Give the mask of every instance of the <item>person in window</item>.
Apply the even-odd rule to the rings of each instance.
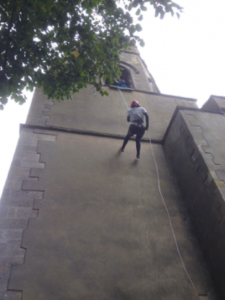
[[[125,80],[121,79],[122,78],[118,78],[118,81],[117,86],[126,87],[127,87]]]
[[[128,132],[124,140],[122,147],[120,148],[121,152],[124,152],[125,147],[131,137],[131,136],[136,135],[136,146],[137,154],[136,156],[139,160],[140,156],[140,151],[141,145],[140,141],[143,136],[145,132],[145,130],[148,130],[149,124],[149,117],[147,112],[145,108],[141,107],[140,106],[138,102],[139,101],[133,100],[131,103],[130,108],[127,113],[127,121],[132,123],[129,127]],[[146,126],[144,126],[144,118],[145,116]]]

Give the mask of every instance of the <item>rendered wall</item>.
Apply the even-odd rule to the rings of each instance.
[[[179,183],[183,191],[191,213],[193,217],[202,247],[204,253],[211,268],[215,283],[220,291],[223,300],[225,297],[225,221],[225,141],[224,135],[225,129],[225,118],[223,115],[201,111],[187,110],[181,110],[176,113],[168,131],[165,141],[165,147],[178,177]]]
[[[183,269],[177,253],[165,210],[158,192],[155,169],[148,144],[142,144],[142,159],[138,161],[134,159],[135,143],[130,141],[124,153],[117,152],[121,141],[110,139],[29,128],[24,126],[22,130],[23,141],[25,145],[31,141],[38,141],[36,152],[40,155],[41,167],[37,166],[31,169],[29,178],[23,182],[20,193],[40,198],[34,200],[33,207],[37,213],[37,218],[29,219],[28,228],[24,231],[21,246],[25,251],[24,263],[13,266],[8,287],[10,291],[5,294],[5,299],[16,299],[31,300],[93,299],[106,300],[124,299],[137,300],[141,299],[176,300],[185,300],[196,299],[195,293]],[[153,145],[160,172],[162,189],[164,196],[172,217],[172,221],[183,258],[201,299],[207,299],[207,293],[199,263],[199,252],[192,233],[183,201],[173,176],[169,171],[160,145]],[[11,192],[4,201],[5,205],[11,198]],[[14,291],[16,296],[12,298]]]

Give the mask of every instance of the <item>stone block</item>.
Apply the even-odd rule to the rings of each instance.
[[[33,167],[34,168],[44,168],[45,166],[45,164],[41,162],[38,161],[40,160],[30,160],[32,161],[27,160],[24,160],[20,161],[20,166],[25,168],[29,168]]]
[[[22,181],[23,180],[11,179],[7,179],[5,184],[5,188],[8,189],[19,190],[21,189]]]
[[[25,229],[27,226],[27,221],[28,223],[27,219],[0,219],[0,229]]]
[[[42,199],[44,194],[42,191],[28,191],[27,194],[29,196],[34,198],[32,199]]]
[[[35,182],[31,181],[23,181],[22,188],[22,190],[33,191],[44,191],[45,186],[44,185],[42,182],[36,181]]]
[[[15,215],[16,218],[20,219],[34,217],[34,212],[31,208],[19,207],[20,208],[16,208]]]
[[[216,173],[218,177],[222,182],[223,180],[225,184],[225,171],[223,170],[217,170]]]
[[[18,190],[9,189],[5,189],[3,190],[2,199],[11,197],[26,198],[27,194],[26,192]]]
[[[48,131],[42,131],[42,135],[40,132],[39,134],[40,130],[36,130],[34,131],[35,133],[35,137],[38,141],[43,140],[48,141],[52,141],[52,142],[56,140],[56,135],[51,132],[51,134],[48,134]]]
[[[20,241],[21,239],[23,230],[15,230],[5,229],[1,229],[0,232],[0,236],[1,236],[0,240],[3,242],[16,241]]]
[[[29,175],[29,170],[27,169],[16,167],[11,167],[8,175],[8,179],[15,179],[16,176],[16,179],[26,177],[30,176]]]
[[[5,197],[1,200],[2,206],[6,206],[21,207],[33,207],[33,199],[28,199],[13,197]]]
[[[12,241],[9,243],[7,243],[7,247],[6,250],[7,256],[11,257],[15,257],[19,256],[20,257],[25,255],[25,249],[23,249],[20,247],[21,241],[17,242],[19,241]]]
[[[32,168],[30,172],[30,177],[37,177],[37,178],[41,177],[44,171],[44,169],[36,168]]]

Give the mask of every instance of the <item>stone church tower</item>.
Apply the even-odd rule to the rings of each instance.
[[[212,96],[202,109],[198,109],[194,99],[161,94],[153,78],[147,69],[135,47],[121,54],[122,76],[132,90],[119,90],[105,85],[110,97],[102,97],[90,86],[74,96],[74,101],[55,102],[48,101],[41,91],[36,89],[26,124],[20,127],[20,137],[2,197],[0,211],[0,262],[0,300],[174,300],[208,300],[225,299],[225,202],[225,135],[225,98]],[[150,119],[150,130],[145,134],[142,144],[140,161],[136,159],[135,143],[130,140],[123,154],[119,150],[128,127],[125,102],[129,105],[133,99],[137,99],[141,105],[147,109]],[[167,213],[158,189],[159,182],[185,268],[184,269],[176,248]],[[159,171],[160,180],[158,182],[154,159]],[[152,142],[151,146],[148,137],[149,131]]]

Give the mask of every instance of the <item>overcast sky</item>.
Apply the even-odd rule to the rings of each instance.
[[[196,98],[200,107],[211,95],[225,96],[224,71],[225,73],[225,44],[224,40],[225,32],[225,0],[173,0],[184,7],[184,12],[179,20],[175,17],[166,16],[163,20],[155,19],[153,10],[149,10],[142,23],[143,30],[141,34],[144,39],[146,44],[144,48],[139,48],[142,57],[146,63],[159,88],[162,93],[186,97]],[[26,105],[20,106],[11,102],[6,107],[4,111],[0,113],[0,155],[1,159],[0,166],[0,196],[2,191],[17,141],[19,134],[19,123],[25,123],[31,99],[31,94]]]
[[[175,17],[171,17],[167,16],[162,20],[150,17],[144,19],[142,34],[146,44],[144,48],[140,48],[142,58],[144,59],[160,90],[163,93],[187,97],[197,98],[200,106],[213,94],[225,96],[225,85],[224,81],[225,65],[225,0],[181,0],[176,2],[184,7],[184,12],[179,20]]]

